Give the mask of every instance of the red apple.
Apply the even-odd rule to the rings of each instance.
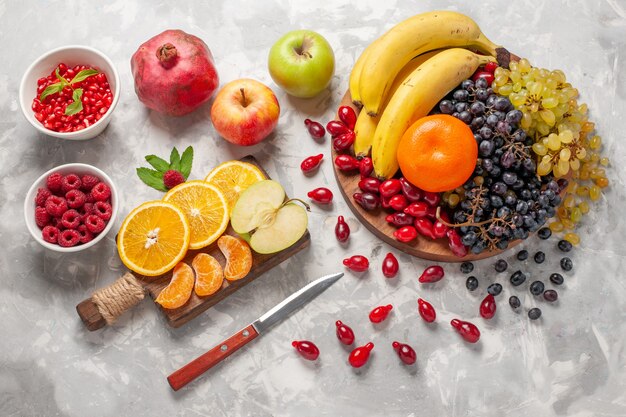
[[[220,90],[215,99],[211,109],[211,118],[216,131],[225,139],[234,144],[242,146],[250,146],[258,143],[267,137],[273,130],[278,123],[280,108],[277,98],[271,89],[258,81],[250,79],[238,79],[227,84]]]

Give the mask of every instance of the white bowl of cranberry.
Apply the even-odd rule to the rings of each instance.
[[[111,120],[111,116],[118,101],[120,90],[120,81],[117,71],[109,58],[96,49],[86,46],[65,46],[50,51],[38,58],[26,71],[21,82],[19,92],[20,106],[25,117],[36,129],[47,135],[70,140],[84,140],[93,138],[102,132]]]
[[[26,225],[36,241],[46,248],[60,252],[76,252],[90,247],[102,240],[112,227],[115,221],[119,204],[117,189],[107,174],[94,166],[78,163],[71,163],[54,168],[43,174],[33,184],[26,195],[24,210]]]

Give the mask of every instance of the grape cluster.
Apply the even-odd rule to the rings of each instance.
[[[474,81],[466,80],[448,97],[440,102],[438,108],[442,113],[454,116],[465,122],[472,130],[478,145],[478,158],[474,173],[464,185],[462,196],[453,211],[452,219],[454,223],[461,226],[457,229],[462,238],[462,242],[475,254],[486,250],[505,249],[512,240],[525,239],[544,225],[549,218],[554,216],[561,201],[559,193],[566,184],[563,180],[560,184],[549,175],[537,177],[535,164],[530,151],[532,140],[520,126],[523,115],[521,111],[514,108],[509,99],[495,94],[483,77]],[[448,195],[449,202],[455,192]]]

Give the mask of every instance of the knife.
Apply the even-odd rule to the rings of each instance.
[[[207,352],[168,376],[168,381],[173,390],[177,391],[247,344],[266,331],[272,326],[285,318],[293,312],[307,303],[325,290],[345,274],[340,272],[322,277],[310,283],[298,291],[294,293],[268,311],[253,322]]]

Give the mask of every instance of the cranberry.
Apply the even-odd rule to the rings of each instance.
[[[359,169],[359,161],[355,158],[349,155],[338,155],[335,159],[335,164],[339,170],[344,171],[350,171]]]
[[[416,229],[412,226],[404,226],[393,232],[393,234],[396,239],[397,240],[404,243],[407,243],[417,238],[417,233]]]
[[[413,348],[407,344],[403,344],[396,341],[392,342],[393,350],[395,350],[402,362],[408,365],[413,365],[416,361],[416,354]]]
[[[351,131],[346,125],[339,121],[334,120],[329,122],[328,122],[326,126],[326,130],[330,133],[333,138],[339,135],[350,132]]]
[[[434,207],[438,205],[440,201],[441,197],[439,193],[429,192],[424,192],[424,194],[422,198],[426,203],[432,207]]]
[[[444,271],[442,267],[438,265],[434,265],[426,268],[418,279],[419,283],[432,283],[436,282],[440,280],[444,277]]]
[[[349,345],[353,344],[355,338],[353,330],[351,328],[340,321],[336,321],[336,333],[337,337],[341,343],[345,345]]]
[[[382,269],[383,275],[387,278],[392,278],[396,276],[399,270],[399,264],[397,259],[392,253],[388,253],[385,257],[382,264]]]
[[[314,170],[319,167],[323,158],[323,154],[321,154],[314,156],[310,156],[303,160],[300,166],[302,171],[305,173],[308,173]]]
[[[389,203],[389,205],[393,210],[401,212],[402,210],[408,206],[408,201],[405,196],[401,194],[397,194],[390,198]]]
[[[363,178],[359,181],[358,186],[362,191],[378,194],[379,190],[380,182],[378,179],[371,177],[367,177],[369,178]],[[362,163],[365,158],[364,157],[361,161],[361,163]]]
[[[349,239],[350,233],[350,229],[348,225],[345,221],[343,216],[338,216],[338,220],[336,225],[335,228],[335,234],[338,241],[343,243],[347,241]]]
[[[461,258],[466,256],[468,252],[467,248],[462,244],[461,238],[458,234],[455,229],[451,228],[446,233],[450,250],[452,251],[454,255]]]
[[[477,71],[472,77],[472,81],[476,81],[480,78],[485,78],[489,85],[491,85],[495,78],[493,73],[486,71]]]
[[[373,163],[371,158],[369,157],[364,157],[360,160],[360,164],[359,168],[361,179],[365,179],[369,177],[373,171]]]
[[[408,226],[412,225],[414,221],[413,217],[405,213],[395,213],[387,215],[386,219],[387,222],[397,227]]]
[[[325,130],[323,126],[318,122],[317,121],[313,121],[308,118],[304,120],[304,123],[311,137],[315,139],[320,139],[324,137],[325,135]]]
[[[437,220],[434,224],[432,229],[433,237],[437,239],[443,238],[446,237],[447,232],[448,230],[448,226],[447,226],[443,223],[441,221]]]
[[[402,211],[414,217],[423,218],[421,217],[426,217],[428,210],[428,206],[426,203],[422,202],[414,202],[410,204]]]
[[[465,340],[470,343],[475,343],[479,340],[480,336],[480,332],[478,328],[473,324],[469,322],[458,320],[460,319],[453,319],[450,323],[457,331],[463,338]]]
[[[495,298],[492,294],[488,294],[482,302],[481,302],[479,311],[481,316],[486,319],[490,319],[494,317],[496,310],[496,305]]]
[[[391,197],[401,192],[402,188],[400,181],[396,179],[390,179],[385,181],[380,185],[379,190],[381,196],[386,197]]]
[[[319,350],[317,346],[312,342],[304,340],[300,341],[292,341],[292,345],[302,357],[308,360],[315,361],[319,356]]]
[[[402,188],[402,192],[405,196],[410,202],[415,202],[421,200],[423,195],[423,191],[413,185],[407,180],[403,176],[399,180],[401,184]]]
[[[335,151],[340,152],[348,150],[353,144],[355,140],[355,134],[353,131],[349,131],[349,132],[336,136],[333,140],[332,146]]]
[[[379,206],[380,202],[379,197],[374,194],[367,192],[363,193],[353,193],[353,199],[364,209],[370,211],[375,209]]]
[[[317,203],[323,204],[327,204],[331,203],[333,198],[333,193],[327,188],[321,187],[313,190],[308,193],[307,196]]]
[[[436,312],[432,305],[428,302],[422,299],[423,298],[418,298],[418,311],[423,320],[430,323],[435,321],[436,317]]]
[[[484,70],[493,74],[498,66],[499,65],[495,62],[489,62],[484,66]]]
[[[359,255],[355,255],[343,260],[343,265],[356,272],[362,272],[366,271],[369,267],[369,261],[366,257]]]
[[[374,348],[374,344],[370,342],[365,345],[355,348],[350,354],[348,359],[351,366],[355,368],[361,367],[366,364],[369,358],[371,350]]]
[[[338,117],[350,130],[354,130],[355,124],[356,124],[357,116],[353,108],[349,106],[340,106],[338,110]]]
[[[416,218],[414,222],[414,225],[416,229],[421,235],[434,239],[433,225],[431,221],[425,218]]]

